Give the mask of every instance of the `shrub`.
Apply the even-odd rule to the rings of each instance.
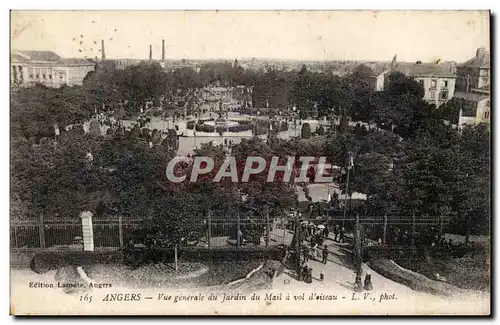
[[[320,125],[317,130],[316,132],[318,136],[319,134],[320,136],[325,134],[325,130],[323,126],[324,125]]]
[[[215,132],[215,127],[210,125],[202,124],[196,124],[195,129],[196,131],[201,132],[205,132],[210,133]]]
[[[308,123],[304,123],[302,126],[301,132],[301,136],[303,139],[307,139],[311,138],[311,128],[309,124]]]

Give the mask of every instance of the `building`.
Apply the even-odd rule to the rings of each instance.
[[[478,48],[475,56],[461,65],[457,66],[457,91],[454,97],[457,101],[460,107],[459,126],[467,124],[490,123],[490,114],[491,110],[490,103],[490,52],[484,48]]]
[[[440,63],[401,63],[396,66],[395,70],[413,78],[423,86],[424,90],[424,100],[430,104],[434,104],[437,107],[453,98],[455,89],[456,77],[452,66],[447,65]]]
[[[365,64],[366,66],[370,68],[372,72],[370,77],[369,84],[370,88],[374,91],[383,91],[386,85],[386,77],[388,73],[390,70],[390,64],[386,63],[381,63],[377,64]]]
[[[62,58],[53,51],[34,51],[12,50],[11,55],[11,84],[15,86],[24,87],[28,87],[40,84],[49,87],[57,88],[63,85],[73,86],[74,85],[82,85],[83,80],[88,73],[95,70],[95,63],[86,59],[80,59]]]
[[[441,63],[422,63],[419,61],[415,63],[398,62],[391,68],[386,69],[384,68],[378,71],[374,71],[371,84],[374,91],[381,91],[385,89],[388,81],[388,75],[395,71],[400,72],[409,77],[412,77],[424,87],[424,95],[423,99],[430,104],[433,104],[437,107],[448,101],[454,96],[456,77],[453,64]]]
[[[460,107],[459,112],[459,118],[458,122],[459,126],[466,124],[490,123],[490,98],[489,94],[485,94],[476,92],[456,92],[454,99]]]
[[[99,60],[98,65],[99,69],[107,71],[120,70],[126,69],[126,68],[138,65],[142,62],[146,62],[144,60],[134,59],[105,59],[103,60]]]
[[[484,48],[479,48],[476,52],[476,56],[461,65],[457,66],[457,81],[456,90],[462,92],[467,92],[482,88],[490,85],[490,52]]]

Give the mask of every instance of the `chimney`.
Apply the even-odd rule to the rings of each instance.
[[[165,61],[165,40],[162,40],[162,61]]]
[[[476,58],[480,58],[486,55],[487,53],[487,52],[486,48],[478,48],[476,52]]]
[[[149,48],[149,59],[151,62],[152,58],[152,45],[150,45]]]
[[[106,58],[105,53],[105,49],[104,40],[101,40],[101,48],[102,60],[105,60]]]

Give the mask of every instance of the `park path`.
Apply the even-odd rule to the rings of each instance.
[[[111,289],[94,290],[91,294],[95,297],[93,303],[81,303],[77,297],[64,294],[62,290],[38,289],[29,288],[29,282],[34,281],[54,283],[55,270],[42,274],[36,274],[28,269],[11,269],[11,312],[25,314],[57,314],[62,312],[72,314],[123,315],[132,314],[153,315],[178,314],[237,314],[252,315],[261,314],[284,315],[387,315],[410,315],[421,314],[450,315],[487,314],[489,310],[490,295],[473,293],[451,297],[440,297],[414,291],[404,286],[385,278],[363,265],[363,277],[367,272],[372,275],[373,291],[354,294],[353,286],[355,274],[346,261],[346,244],[338,244],[330,240],[326,240],[330,254],[326,266],[318,260],[310,260],[310,265],[313,269],[313,282],[309,284],[297,281],[293,272],[287,270],[275,280],[270,289],[259,290],[254,292],[262,298],[258,301],[250,300],[240,302],[205,301],[201,303],[170,303],[156,299],[159,293],[194,295],[202,293],[207,296],[216,289],[212,287],[183,289],[165,288],[151,288],[137,289],[125,287],[118,278]],[[108,293],[140,293],[143,297],[150,296],[156,298],[147,300],[112,303],[103,303],[102,298]],[[267,294],[283,295],[283,299],[270,301],[264,299]],[[325,281],[319,281],[319,275],[322,270],[325,275]],[[295,297],[304,296],[303,301],[296,301]],[[56,301],[64,301],[64,309],[59,305]],[[333,295],[337,296],[335,301],[327,299]],[[228,294],[236,294],[230,290],[223,290]],[[380,301],[381,297],[394,298]],[[328,298],[322,300],[316,298],[320,296]],[[289,294],[290,300],[284,298]]]
[[[412,290],[408,287],[386,278],[374,271],[370,267],[363,263],[362,268],[362,281],[367,274],[371,274],[373,290],[360,293],[354,293],[355,269],[350,263],[349,243],[337,243],[333,241],[332,233],[326,241],[329,252],[328,261],[326,265],[321,262],[322,258],[321,250],[317,250],[320,257],[309,259],[309,265],[313,270],[313,282],[310,284],[297,280],[295,272],[288,269],[273,282],[273,290],[283,292],[306,292],[306,298],[309,293],[336,295],[341,303],[339,306],[349,306],[341,302],[350,303],[354,299],[364,300],[367,292],[366,301],[362,301],[363,310],[369,310],[369,313],[377,314],[436,313],[460,313],[475,308],[485,308],[489,303],[489,294],[475,291],[467,291],[463,294],[452,297],[442,297]],[[324,281],[320,281],[320,272],[324,273]],[[332,313],[342,313],[342,310],[336,310]],[[389,298],[381,301],[380,297]]]

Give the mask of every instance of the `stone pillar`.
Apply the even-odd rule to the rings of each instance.
[[[92,219],[93,215],[90,211],[85,211],[80,214],[82,225],[83,240],[84,246],[84,251],[94,251],[93,229]]]

